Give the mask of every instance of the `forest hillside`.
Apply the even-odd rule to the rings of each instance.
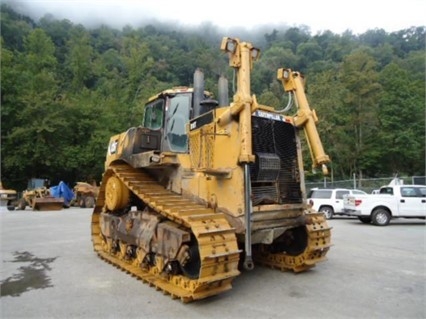
[[[356,36],[349,31],[339,35],[328,31],[312,35],[307,28],[285,27],[247,32],[240,30],[234,34],[221,34],[217,28],[209,24],[203,25],[198,28],[177,30],[166,24],[152,24],[137,28],[126,26],[120,30],[104,25],[92,28],[46,15],[38,21],[17,13],[5,3],[1,7],[1,179],[6,187],[22,190],[30,177],[49,178],[54,185],[63,180],[72,186],[78,181],[100,180],[103,170],[107,144],[110,136],[142,123],[145,101],[151,96],[171,86],[192,85],[194,69],[200,68],[204,71],[207,91],[217,92],[217,80],[222,74],[232,81],[233,75],[226,56],[220,50],[220,43],[223,36],[238,37],[260,48],[262,53],[253,70],[251,85],[259,103],[282,109],[287,103],[281,84],[276,78],[276,69],[285,67],[302,72],[306,79],[306,91],[311,107],[315,109],[319,118],[318,128],[325,150],[332,160],[331,166],[335,179],[345,179],[355,174],[366,177],[390,176],[396,173],[403,175],[425,175],[425,26],[420,26],[389,33],[382,29],[371,30]],[[311,166],[309,154],[306,148],[305,167],[308,172]],[[308,179],[319,178],[308,173]]]

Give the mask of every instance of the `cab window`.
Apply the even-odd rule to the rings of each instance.
[[[308,197],[309,198],[317,198],[326,199],[331,198],[332,192],[331,190],[312,190]]]
[[[336,191],[336,199],[343,199],[343,196],[350,193],[348,192],[350,191]]]
[[[419,196],[422,197],[426,197],[426,187],[421,187],[417,189],[419,193]]]
[[[143,125],[145,127],[153,130],[157,130],[161,129],[163,125],[164,111],[164,100],[160,99],[153,102],[147,105],[146,104],[145,111]]]
[[[402,197],[417,197],[418,195],[416,193],[416,189],[411,187],[402,187],[401,189],[401,193]]]
[[[386,194],[393,195],[393,188],[391,187],[383,187],[381,188],[379,193],[382,194]]]

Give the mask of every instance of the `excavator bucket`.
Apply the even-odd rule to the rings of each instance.
[[[42,211],[56,210],[60,210],[63,209],[64,205],[64,199],[62,198],[48,197],[45,197],[41,198],[35,198],[33,204],[33,210]]]

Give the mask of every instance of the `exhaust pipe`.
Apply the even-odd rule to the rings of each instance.
[[[194,86],[193,84],[194,90],[193,110],[193,114],[192,118],[198,117],[199,115],[203,113],[201,109],[201,103],[204,98],[204,75],[202,71],[198,68],[197,68],[194,73]]]
[[[219,106],[221,107],[225,106],[229,106],[229,95],[228,82],[227,78],[222,75],[221,75],[218,82],[218,98]]]

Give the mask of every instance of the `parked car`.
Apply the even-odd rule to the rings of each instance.
[[[332,219],[334,215],[344,215],[343,204],[343,199],[344,195],[354,194],[357,195],[367,195],[367,193],[361,190],[353,189],[335,188],[337,189],[328,189],[312,188],[308,195],[308,203],[316,210],[323,213],[327,219]]]
[[[345,213],[351,216],[356,216],[362,223],[371,223],[378,226],[387,226],[392,218],[415,218],[426,219],[426,185],[389,185],[381,188],[379,194],[375,194],[366,196],[353,194],[345,196],[344,203],[344,209]]]

